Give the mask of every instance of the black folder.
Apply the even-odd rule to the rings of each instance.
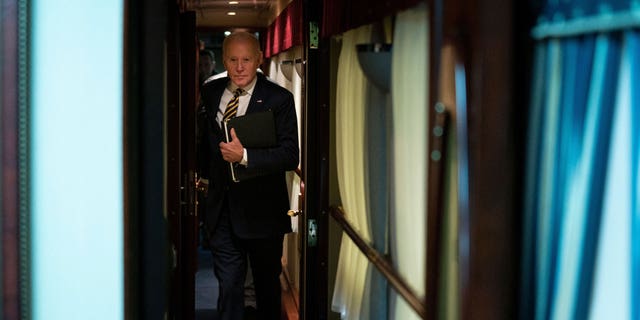
[[[255,148],[268,148],[277,146],[277,142],[273,112],[270,110],[261,112],[252,113],[236,117],[224,122],[225,138],[227,143],[231,140],[230,129],[235,129],[236,135],[246,149]],[[233,181],[238,182],[256,175],[248,172],[242,172],[241,168],[235,167],[233,163],[230,163],[231,175]]]

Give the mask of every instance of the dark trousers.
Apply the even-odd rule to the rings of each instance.
[[[281,316],[281,290],[279,277],[282,270],[281,260],[284,234],[272,238],[250,239],[239,239],[233,233],[228,214],[225,212],[220,218],[215,231],[211,235],[210,241],[214,264],[214,272],[219,282],[219,290],[218,308],[221,320],[242,320],[244,311],[244,284],[247,267],[247,255],[250,262],[255,285],[257,314],[259,319],[270,320],[279,320]]]

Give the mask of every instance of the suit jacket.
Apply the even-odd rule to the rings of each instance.
[[[237,165],[236,170],[252,170],[258,176],[244,181],[232,182],[230,175],[229,163],[223,160],[218,144],[224,140],[224,133],[215,120],[222,95],[230,80],[228,76],[206,83],[202,90],[202,98],[205,108],[201,142],[199,149],[199,164],[201,176],[209,179],[209,190],[204,221],[208,231],[213,232],[226,201],[228,205],[232,228],[235,234],[241,238],[263,238],[291,232],[290,217],[286,214],[290,207],[285,175],[286,171],[295,169],[299,162],[297,120],[293,97],[289,91],[270,81],[258,72],[258,78],[251,97],[246,114],[272,109],[274,117],[277,141],[277,146],[273,148],[255,149],[247,149],[248,167]]]

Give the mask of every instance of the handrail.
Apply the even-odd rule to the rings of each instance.
[[[340,225],[345,233],[347,234],[360,250],[381,273],[391,285],[396,290],[421,318],[425,319],[427,314],[425,304],[411,288],[408,284],[386,258],[364,240],[345,218],[345,214],[341,206],[331,206],[330,211],[331,215]]]

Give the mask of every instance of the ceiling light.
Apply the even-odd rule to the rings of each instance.
[[[236,5],[240,3],[237,1],[229,1],[230,6],[231,5]]]
[[[224,31],[224,35],[227,36],[228,36],[232,33],[229,31]]]
[[[231,12],[227,12],[227,15],[233,16],[236,15],[236,12],[230,11]]]

